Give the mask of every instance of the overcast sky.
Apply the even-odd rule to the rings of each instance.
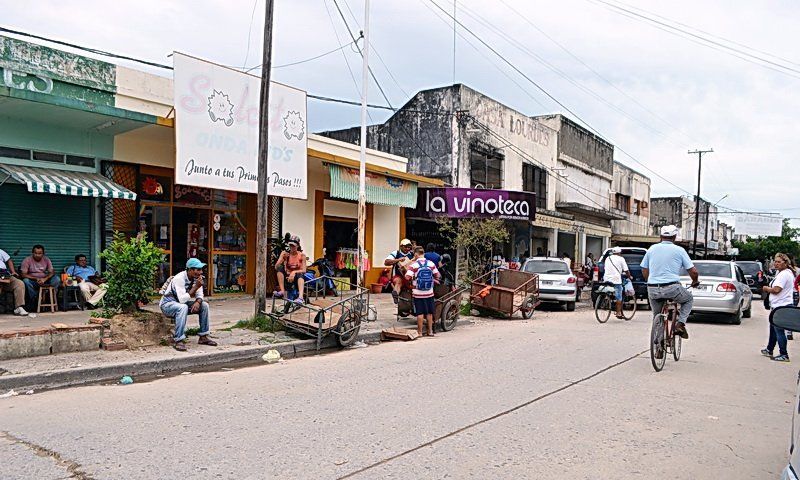
[[[589,0],[458,0],[457,18],[617,147],[616,159],[652,177],[653,196],[685,194],[696,190],[697,157],[686,154],[689,149],[713,147],[715,152],[704,158],[703,197],[713,202],[728,194],[721,204],[735,209],[781,212],[790,217],[800,217],[800,202],[795,200],[799,182],[797,153],[800,74],[783,74],[700,45],[658,29],[651,24],[615,13],[611,8]],[[71,0],[25,2],[1,0],[2,26],[171,65],[169,53],[176,49],[226,65],[251,67],[260,64],[265,0],[147,0],[127,1]],[[429,0],[372,0],[371,43],[386,65],[373,55],[374,72],[395,108],[417,91],[453,83],[453,28]],[[625,1],[628,4],[774,56],[751,52],[800,71],[799,35],[800,3],[792,0]],[[283,65],[316,56],[351,42],[332,0],[276,0],[273,65]],[[455,79],[529,115],[560,112],[572,116],[460,29],[457,42]],[[350,46],[320,59],[273,70],[273,79],[321,95],[353,100],[359,99],[360,58]],[[358,125],[359,108],[309,100],[309,124],[313,131]],[[363,0],[337,0],[355,33],[363,21]],[[372,83],[369,102],[386,104]],[[371,117],[375,123],[386,119],[388,111],[372,110]],[[432,0],[452,11],[453,0]],[[655,176],[641,164],[659,173],[679,188]],[[550,36],[580,61],[546,37]]]

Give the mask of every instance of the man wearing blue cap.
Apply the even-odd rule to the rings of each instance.
[[[200,327],[198,343],[202,345],[214,346],[218,344],[209,338],[209,307],[204,298],[204,283],[203,268],[207,265],[196,258],[190,258],[186,264],[186,270],[175,275],[162,289],[162,298],[160,302],[160,307],[165,316],[175,318],[175,329],[173,341],[174,348],[179,351],[187,351],[185,329],[188,314],[198,314]]]

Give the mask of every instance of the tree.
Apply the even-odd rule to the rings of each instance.
[[[106,250],[100,253],[101,257],[106,260],[107,268],[105,275],[108,282],[108,290],[103,299],[105,309],[109,313],[129,313],[135,311],[137,307],[137,302],[153,292],[153,284],[158,266],[162,261],[164,255],[160,248],[146,239],[146,234],[128,239],[122,233],[116,232],[113,240]]]
[[[474,279],[484,273],[484,268],[490,261],[495,246],[507,242],[510,236],[509,232],[504,221],[499,219],[483,219],[471,218],[453,221],[446,219],[439,219],[440,232],[451,241],[452,247],[465,255],[462,261],[463,268],[460,268],[460,280],[467,281]]]
[[[749,238],[746,242],[732,241],[734,247],[739,248],[739,258],[742,260],[764,260],[772,257],[777,253],[784,253],[794,258],[796,263],[800,258],[800,243],[797,242],[800,237],[800,228],[792,228],[789,223],[789,219],[784,219],[783,223],[781,236],[777,237],[769,237]]]

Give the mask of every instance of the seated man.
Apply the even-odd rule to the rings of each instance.
[[[175,319],[175,329],[173,339],[173,347],[179,351],[187,351],[185,329],[188,314],[198,314],[200,327],[198,344],[211,346],[215,346],[218,344],[209,338],[210,329],[209,320],[209,305],[204,299],[204,282],[203,269],[206,265],[196,258],[191,258],[187,261],[185,270],[177,274],[164,286],[159,306],[164,315]]]
[[[17,273],[13,261],[10,257],[4,250],[0,249],[0,290],[4,292],[13,292],[14,296],[14,314],[20,316],[25,316],[29,314],[25,309],[25,286],[23,282],[17,278]]]
[[[88,265],[87,258],[84,254],[79,254],[75,256],[75,264],[66,268],[65,272],[76,280],[85,300],[89,305],[94,305],[101,300],[106,290],[100,286],[106,281],[99,276],[97,271],[93,267]]]
[[[304,275],[307,270],[307,260],[305,255],[300,249],[300,244],[299,237],[293,235],[288,242],[289,251],[282,252],[275,265],[279,287],[279,291],[274,293],[275,298],[285,298],[287,285],[296,288],[298,294],[297,303],[303,303],[303,298],[304,284],[305,280]]]
[[[392,271],[391,275],[393,288],[392,293],[396,303],[399,295],[403,287],[410,288],[409,284],[404,278],[404,273],[401,268],[402,264],[409,264],[410,260],[414,258],[414,254],[412,250],[412,242],[407,239],[401,240],[399,249],[390,253],[385,260],[384,265],[392,267]]]
[[[21,265],[21,271],[27,294],[27,301],[32,311],[36,303],[40,287],[49,285],[57,289],[60,285],[60,278],[55,275],[51,260],[45,254],[44,246],[36,244],[32,249],[32,255],[25,258]]]

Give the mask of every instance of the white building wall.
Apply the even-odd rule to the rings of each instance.
[[[373,208],[373,243],[372,247],[369,251],[372,267],[383,268],[383,261],[390,252],[396,250],[400,239],[400,209],[397,207],[375,205]]]

